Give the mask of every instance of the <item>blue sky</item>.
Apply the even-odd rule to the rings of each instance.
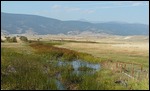
[[[89,21],[103,21],[101,22],[116,21],[132,23],[138,23],[149,24],[149,2],[147,1],[1,1],[1,12],[9,13],[26,14],[30,14],[43,16],[57,19],[64,20],[74,20],[85,19]]]

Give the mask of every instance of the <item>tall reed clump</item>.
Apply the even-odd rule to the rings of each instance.
[[[71,72],[70,72],[64,71],[66,72],[63,72],[61,76],[62,76],[62,81],[61,79],[62,82],[68,90],[73,90],[73,89],[77,90],[78,86],[78,84],[82,82],[83,78],[82,80],[82,76],[80,76]]]
[[[79,83],[78,88],[80,90],[99,90],[98,85],[99,85],[96,79],[97,77],[97,75],[95,74],[91,75],[87,74],[83,74],[85,75],[82,75],[82,79],[83,79],[81,83]]]
[[[78,89],[81,90],[117,90],[119,89],[126,90],[127,88],[119,84],[116,84],[114,80],[116,78],[114,77],[113,76],[113,75],[111,71],[107,70],[99,70],[101,71],[94,73],[96,74],[91,75],[85,74],[82,76],[83,80],[78,86],[79,86]]]
[[[44,74],[43,72],[43,68],[45,64],[43,62],[42,58],[40,56],[33,54],[24,54],[16,52],[16,51],[9,48],[2,48],[1,55],[1,85],[2,89],[15,90],[41,90],[46,89],[44,90],[51,89],[57,89],[56,86],[55,81],[48,81],[51,77],[48,76],[48,74]],[[54,66],[50,66],[48,67],[52,67]],[[52,71],[51,69],[50,71]]]

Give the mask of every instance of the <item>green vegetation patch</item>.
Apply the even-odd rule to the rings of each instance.
[[[27,37],[23,36],[20,36],[20,40],[25,41],[23,42],[28,42],[28,41]]]
[[[2,89],[17,90],[36,90],[51,89],[55,89],[56,86],[55,82],[49,82],[47,81],[51,78],[48,76],[48,72],[47,74],[44,74],[44,67],[46,64],[45,60],[39,55],[32,54],[28,55],[29,54],[23,54],[19,53],[12,49],[8,48],[2,48],[1,54],[2,52],[1,59],[1,85]],[[48,71],[52,73],[54,70],[53,70]],[[53,68],[52,64],[51,66],[48,66]],[[57,71],[55,68],[55,73]]]
[[[12,43],[13,42],[17,42],[17,41],[16,37],[6,37],[6,41]]]
[[[48,55],[52,55],[50,56],[57,58],[55,59],[62,58],[64,60],[68,61],[72,61],[76,59],[81,59],[91,62],[100,62],[99,58],[96,58],[89,54],[84,53],[80,53],[69,49],[63,48],[54,47],[53,44],[49,43],[35,42],[37,43],[31,43],[30,46],[35,49],[37,53],[42,54],[44,53]]]
[[[20,50],[17,50],[12,48],[8,48],[2,47],[1,50],[1,85],[2,89],[15,90],[58,90],[59,88],[57,87],[56,80],[57,79],[69,90],[121,90],[130,90],[145,89],[149,89],[149,82],[146,80],[139,81],[135,80],[120,78],[124,74],[120,73],[116,73],[109,69],[101,68],[101,70],[95,72],[95,73],[91,75],[84,73],[86,74],[74,74],[73,71],[74,71],[72,65],[68,64],[64,66],[59,66],[57,65],[58,61],[60,58],[67,61],[72,61],[76,59],[79,59],[84,60],[90,62],[101,62],[107,60],[105,59],[96,58],[93,56],[88,54],[82,53],[67,49],[54,47],[55,43],[43,42],[45,43],[39,42],[32,42],[34,43],[29,43],[30,47],[34,49],[34,50],[35,51],[31,50],[29,51],[33,51],[29,54]],[[88,71],[93,69],[83,66],[79,67],[80,72],[81,71]],[[121,83],[117,83],[115,82],[120,81]],[[60,73],[60,77],[56,77],[59,75]],[[126,84],[122,83],[126,82]]]

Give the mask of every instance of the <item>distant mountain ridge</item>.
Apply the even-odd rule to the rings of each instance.
[[[84,21],[74,21],[76,20],[68,21],[63,21],[56,19],[44,17],[43,16],[33,15],[20,14],[2,13],[1,11],[1,32],[6,32],[12,34],[19,34],[26,33],[31,32],[29,33],[46,34],[59,34],[61,33],[66,34],[73,33],[78,34],[86,31],[90,31],[96,33],[104,33],[116,35],[148,35],[149,33],[149,25],[141,24],[120,23],[114,22],[92,23]]]

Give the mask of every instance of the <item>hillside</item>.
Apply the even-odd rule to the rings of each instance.
[[[56,19],[50,18],[34,15],[17,14],[3,13],[1,11],[1,32],[3,32],[11,34],[20,34],[24,33],[43,34],[61,34],[59,33],[68,34],[79,34],[83,32],[90,31],[94,33],[106,33],[116,35],[148,35],[149,33],[148,25],[142,24],[136,24],[113,22],[93,23],[82,21],[63,21]]]

